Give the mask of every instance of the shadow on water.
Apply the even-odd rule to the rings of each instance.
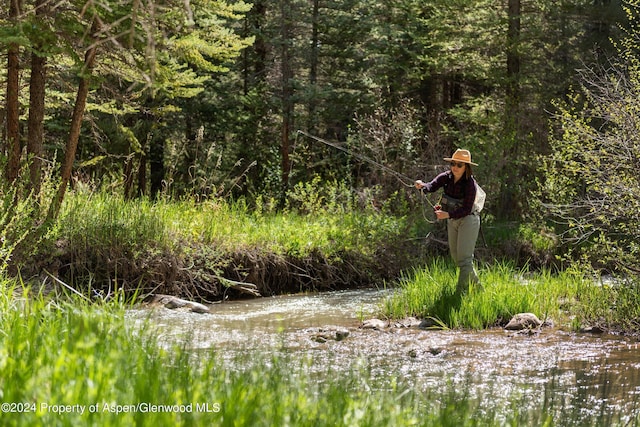
[[[149,321],[162,343],[188,342],[196,350],[215,349],[230,359],[237,353],[256,349],[260,351],[282,351],[314,360],[310,367],[320,373],[327,372],[328,367],[335,371],[353,369],[354,365],[366,365],[368,374],[387,382],[394,377],[409,381],[417,388],[430,389],[452,386],[464,390],[472,397],[480,399],[489,406],[502,404],[518,395],[524,411],[533,400],[544,407],[565,408],[575,420],[594,416],[605,421],[615,415],[617,422],[634,419],[639,415],[640,371],[640,346],[636,340],[617,336],[578,334],[557,329],[544,329],[539,335],[522,335],[496,328],[480,331],[456,330],[425,330],[413,327],[396,327],[371,330],[359,328],[363,320],[374,316],[384,298],[391,291],[368,289],[315,294],[272,297],[212,305],[210,314],[199,314],[162,308],[129,310],[128,315],[135,326]],[[317,339],[319,331],[349,331],[345,339]]]

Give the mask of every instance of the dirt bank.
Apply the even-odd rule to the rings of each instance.
[[[378,249],[372,257],[353,252],[346,252],[328,257],[318,252],[303,254],[282,254],[267,252],[258,248],[250,248],[234,252],[226,252],[212,246],[189,247],[185,245],[178,251],[170,251],[151,248],[136,250],[120,247],[96,247],[77,249],[59,241],[53,254],[33,260],[21,270],[21,276],[40,281],[61,281],[83,292],[91,288],[91,293],[108,294],[120,288],[131,294],[135,292],[142,294],[156,293],[173,295],[203,302],[312,291],[340,290],[367,287],[397,278],[402,271],[416,264],[415,253],[420,250],[415,243],[407,242],[392,244]]]
[[[86,294],[107,295],[120,288],[129,294],[137,292],[143,296],[152,293],[166,294],[201,302],[207,302],[312,291],[322,291],[352,289],[393,282],[404,271],[427,264],[434,257],[449,255],[445,236],[432,236],[424,239],[410,239],[388,243],[377,248],[371,257],[355,252],[345,252],[328,256],[318,251],[302,254],[286,254],[269,252],[259,248],[246,248],[231,252],[212,246],[177,245],[180,250],[153,247],[137,248],[118,246],[73,247],[64,241],[59,241],[45,254],[30,259],[20,270],[21,277],[31,281],[48,281],[52,283],[58,280]],[[528,263],[530,267],[533,259],[543,259],[539,254],[534,254],[529,246],[520,244],[515,249],[512,241],[498,246],[489,247],[479,244],[475,254],[479,262],[491,262],[496,259],[507,257],[517,264]]]

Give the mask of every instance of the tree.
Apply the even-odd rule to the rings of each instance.
[[[357,175],[373,185],[379,182],[370,170],[354,170],[345,158],[321,145],[296,136],[295,129],[304,128],[323,138],[357,144],[371,154],[403,166],[408,155],[418,156],[415,163],[428,163],[459,146],[469,147],[483,164],[477,171],[490,193],[488,212],[515,220],[525,214],[538,171],[528,159],[549,149],[546,121],[550,98],[564,96],[580,58],[587,58],[595,42],[605,52],[607,38],[613,35],[616,2],[529,0],[450,0],[381,2],[318,0],[257,1],[250,12],[248,4],[209,0],[154,2],[42,2],[51,8],[48,19],[38,17],[40,0],[22,0],[24,12],[11,23],[8,10],[0,12],[3,49],[8,53],[10,41],[33,58],[27,144],[33,173],[39,170],[38,160],[63,151],[78,82],[89,44],[84,40],[94,15],[103,23],[76,152],[74,170],[80,169],[84,180],[123,184],[126,197],[169,190],[176,195],[242,194],[280,194],[284,184],[314,176],[347,179]],[[43,98],[36,78],[45,76],[46,101],[42,120],[38,104]],[[28,61],[22,57],[20,74],[29,75]],[[40,20],[45,23],[36,32],[27,31]],[[408,126],[389,125],[388,120],[400,120]],[[44,152],[37,156],[40,133]]]
[[[291,50],[289,45],[293,37],[292,30],[291,3],[287,0],[280,0],[281,28],[281,54],[280,58],[281,64],[280,74],[281,72],[282,114],[281,157],[282,161],[281,168],[281,177],[283,188],[283,196],[286,191],[289,183],[290,162],[289,158],[290,148],[290,140],[294,121],[293,114],[294,103],[293,98],[294,93],[293,84],[294,73],[292,66]]]
[[[128,171],[125,186],[129,195],[133,184],[133,178],[137,177],[138,195],[147,194],[146,187],[149,180],[151,196],[156,198],[166,181],[165,159],[173,145],[185,137],[185,128],[192,128],[191,119],[183,110],[188,103],[180,100],[192,100],[204,91],[205,83],[215,75],[228,72],[228,63],[238,57],[241,51],[253,42],[253,38],[237,36],[230,28],[229,22],[240,20],[251,6],[243,2],[230,3],[208,0],[172,3],[169,14],[161,14],[156,11],[156,5],[152,3],[136,12],[140,33],[144,35],[145,44],[134,43],[131,48],[136,54],[138,63],[123,64],[105,74],[108,80],[103,84],[104,102],[109,103],[108,96],[112,93],[125,93],[118,101],[125,112],[119,120],[130,125],[114,129],[119,134],[109,136],[132,141],[130,152],[125,153],[127,160],[124,170]],[[137,174],[132,173],[134,160],[137,160]],[[183,122],[184,126],[175,126],[175,122]],[[147,167],[150,173],[147,180]]]
[[[20,44],[16,41],[10,41],[8,45],[7,62],[7,77],[6,108],[7,144],[5,149],[8,155],[7,166],[5,172],[5,176],[8,181],[13,181],[18,177],[20,165],[20,160],[21,146],[19,124],[19,90],[20,62],[19,58],[20,52]],[[17,22],[21,13],[22,4],[20,0],[9,0],[9,17],[13,24],[17,26]]]
[[[61,170],[61,174],[57,192],[53,202],[50,207],[47,219],[50,221],[57,217],[64,198],[65,193],[70,180],[75,157],[88,95],[91,75],[93,69],[95,65],[98,46],[98,35],[101,30],[101,25],[96,17],[94,17],[90,33],[90,45],[85,54],[84,65],[80,73],[81,75],[76,97],[64,158]]]
[[[166,103],[178,98],[192,98],[203,90],[203,84],[212,74],[226,72],[228,65],[253,39],[237,37],[228,27],[228,21],[239,20],[250,7],[241,1],[233,4],[212,0],[177,1],[166,4],[157,12],[155,3],[134,1],[131,8],[118,2],[89,3],[85,1],[54,3],[40,0],[22,5],[20,1],[12,0],[2,28],[8,53],[7,94],[5,98],[7,121],[5,150],[9,154],[5,176],[10,180],[17,178],[21,159],[19,108],[20,49],[31,54],[30,80],[29,87],[30,97],[27,150],[30,162],[31,188],[38,190],[46,139],[47,121],[60,120],[68,110],[65,103],[45,105],[47,86],[56,97],[69,98],[71,94],[69,84],[78,77],[78,88],[68,135],[59,189],[49,212],[50,216],[56,216],[69,183],[77,154],[97,151],[88,147],[97,145],[98,137],[114,137],[135,147],[125,156],[130,159],[131,151],[139,156],[138,176],[143,177],[151,161],[151,190],[157,194],[164,179],[164,150],[168,128],[166,120],[180,110]],[[100,153],[93,158],[85,159],[84,164],[94,167],[109,157],[108,144],[98,146]],[[149,131],[137,138],[133,129],[145,122],[144,115],[154,118]],[[108,128],[99,128],[101,119],[113,124],[113,116],[125,117],[112,128],[116,134],[108,134]],[[51,75],[47,75],[46,64],[49,56],[55,57],[56,67]],[[143,120],[133,120],[130,128],[122,124],[133,114],[139,114]],[[144,189],[147,184],[145,177],[138,187]],[[55,141],[57,136],[49,135],[49,141]],[[98,25],[99,29],[91,30],[91,25]],[[102,55],[95,56],[99,48]],[[85,120],[88,116],[91,126]]]
[[[35,0],[35,17],[33,27],[38,29],[33,36],[33,45],[31,53],[31,62],[29,92],[29,111],[27,127],[28,131],[27,152],[30,162],[29,166],[30,172],[30,188],[35,195],[40,194],[44,146],[45,93],[47,54],[51,43],[46,39],[51,33],[48,23],[49,19],[48,12],[50,6],[48,0]]]
[[[551,140],[552,153],[544,158],[543,167],[545,179],[540,198],[546,218],[555,222],[559,233],[572,250],[587,256],[598,265],[604,267],[618,267],[622,265],[638,271],[635,266],[640,250],[640,173],[640,59],[638,55],[638,29],[631,25],[626,37],[618,43],[618,55],[604,64],[596,63],[579,69],[580,85],[566,101],[559,101],[552,123],[557,132]],[[627,10],[631,23],[637,18],[640,2],[633,0]]]

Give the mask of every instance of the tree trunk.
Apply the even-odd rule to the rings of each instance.
[[[148,145],[148,141],[145,140],[143,148],[143,153],[140,157],[140,161],[138,166],[137,175],[138,188],[137,191],[137,197],[142,197],[146,194],[147,172],[147,162],[148,154],[147,156]]]
[[[47,58],[37,53],[42,46],[36,45],[31,57],[30,98],[28,125],[27,155],[30,160],[30,186],[36,196],[40,191],[41,184],[44,131],[45,95],[46,69]],[[48,4],[45,0],[36,0],[36,16],[43,20],[47,13]]]
[[[136,175],[137,187],[136,197],[142,197],[147,195],[147,174],[148,162],[152,155],[153,145],[153,139],[157,138],[156,134],[156,116],[153,107],[153,99],[149,96],[142,107],[142,111],[138,116],[138,122],[141,124],[137,132],[137,137],[141,146],[141,153],[139,157],[139,162]]]
[[[310,58],[309,81],[311,92],[308,103],[308,122],[307,129],[311,134],[315,133],[316,124],[317,122],[316,115],[317,99],[316,91],[318,68],[319,34],[318,26],[319,12],[319,0],[313,0],[312,11],[312,33]]]
[[[165,141],[160,132],[154,132],[154,137],[151,137],[149,153],[150,179],[150,192],[151,198],[155,200],[161,194],[165,176],[164,153],[165,145]]]
[[[123,192],[125,200],[130,200],[132,197],[132,192],[134,180],[133,167],[134,169],[135,158],[131,155],[129,155],[125,163],[124,172],[124,192]]]
[[[267,58],[271,46],[268,42],[267,0],[256,0],[247,15],[246,30],[244,37],[255,36],[255,41],[251,47],[244,49],[244,81],[243,86],[244,94],[247,95],[255,91],[260,94],[264,94],[266,85],[268,62]],[[244,104],[244,112],[247,118],[243,120],[242,131],[240,137],[241,142],[239,155],[248,159],[258,148],[262,153],[263,147],[255,147],[261,139],[261,123],[266,113],[266,102],[257,103],[252,101]],[[241,192],[246,194],[249,190],[249,186],[242,186]],[[256,182],[261,181],[256,177]],[[265,95],[262,99],[267,99]]]
[[[18,177],[20,166],[21,146],[20,142],[19,123],[19,45],[15,43],[10,43],[7,56],[7,77],[6,110],[7,142],[6,151],[8,158],[7,167],[5,171],[5,176],[8,181],[12,182]],[[15,22],[20,14],[21,4],[21,0],[9,0],[9,16],[11,20]]]
[[[244,37],[254,36],[255,40],[251,49],[248,48],[243,50],[243,92],[246,96],[253,87],[254,88],[264,81],[266,77],[267,61],[267,56],[268,50],[265,33],[265,25],[267,9],[264,1],[259,0],[254,2],[251,11],[246,15]]]
[[[520,60],[519,47],[521,27],[521,0],[509,0],[508,9],[508,24],[507,47],[507,76],[508,80],[507,87],[507,105],[517,103],[519,98],[519,88]]]
[[[57,193],[49,210],[47,220],[52,221],[58,216],[64,197],[71,176],[81,129],[89,89],[91,74],[95,64],[95,60],[97,52],[97,42],[90,46],[85,55],[84,66],[81,72],[81,76],[72,117],[69,136],[66,147],[64,161],[62,166],[60,182]],[[93,41],[97,39],[97,34],[100,29],[100,25],[97,20],[94,20],[91,28],[91,36]]]
[[[289,154],[290,148],[290,136],[293,111],[292,98],[293,94],[292,85],[293,73],[290,58],[289,44],[291,40],[290,17],[290,6],[288,0],[281,0],[281,14],[282,20],[281,33],[282,55],[281,59],[282,87],[282,122],[281,145],[281,173],[283,196],[286,193],[288,186],[290,166]]]
[[[508,0],[507,62],[506,66],[507,78],[504,123],[505,140],[508,141],[504,154],[504,159],[519,159],[519,149],[521,145],[518,140],[519,129],[520,99],[520,89],[519,85],[520,73],[520,55],[519,50],[521,22],[521,0]],[[507,164],[505,178],[501,183],[499,214],[501,218],[515,217],[519,215],[515,200],[520,171],[511,164]]]

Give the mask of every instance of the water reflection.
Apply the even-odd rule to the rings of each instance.
[[[312,367],[320,373],[327,371],[327,367],[353,369],[354,363],[364,363],[372,376],[385,380],[399,376],[411,382],[417,387],[443,388],[445,383],[467,388],[471,396],[486,400],[488,405],[498,405],[500,400],[517,394],[523,401],[562,402],[580,415],[593,415],[599,412],[615,413],[625,421],[639,415],[640,371],[639,343],[634,339],[613,336],[580,334],[559,330],[546,329],[539,335],[527,336],[496,329],[481,331],[443,331],[412,328],[394,328],[378,331],[358,329],[363,319],[373,316],[388,291],[369,289],[318,294],[286,296],[229,302],[212,306],[212,314],[199,314],[169,310],[164,308],[131,310],[128,314],[133,323],[140,324],[148,320],[157,331],[160,341],[168,345],[188,338],[195,349],[221,348],[226,356],[256,348],[300,354],[313,359]],[[322,329],[345,329],[350,332],[347,340],[319,342],[312,338]]]

